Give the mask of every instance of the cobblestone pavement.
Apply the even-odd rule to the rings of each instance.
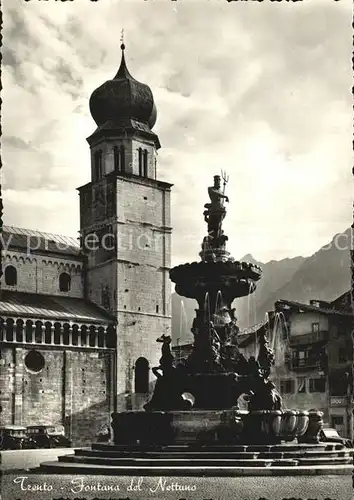
[[[52,448],[50,449],[39,449],[17,450],[6,450],[1,452],[1,470],[5,471],[13,469],[23,469],[37,467],[43,462],[48,461],[55,461],[59,455],[74,454],[74,448]]]

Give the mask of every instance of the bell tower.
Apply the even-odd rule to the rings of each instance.
[[[82,245],[86,255],[85,290],[87,299],[98,305],[117,318],[117,363],[118,411],[140,407],[146,400],[147,392],[151,391],[154,378],[151,374],[151,367],[157,364],[160,357],[160,348],[155,339],[163,334],[171,334],[171,318],[169,276],[171,249],[170,184],[157,180],[157,150],[161,147],[158,137],[152,130],[156,120],[156,109],[151,88],[133,78],[127,69],[124,52],[126,47],[122,44],[121,64],[114,78],[105,82],[92,93],[90,100],[90,112],[98,127],[87,140],[91,151],[91,181],[78,189],[80,196],[80,229]]]

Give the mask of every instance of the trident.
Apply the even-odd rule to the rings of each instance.
[[[223,195],[225,195],[226,184],[227,184],[229,179],[229,175],[227,175],[226,171],[222,170],[221,171],[221,177],[223,180]],[[217,237],[219,237],[222,233],[221,231],[222,221],[225,215],[225,213],[223,213],[219,219],[218,224]],[[225,201],[225,200],[223,197],[221,201],[221,205],[223,208]]]
[[[221,170],[221,176],[223,180],[223,194],[225,194],[226,184],[227,184],[229,180],[229,175],[225,172],[227,171]],[[223,202],[224,204],[224,199]]]

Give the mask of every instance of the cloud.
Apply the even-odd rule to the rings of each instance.
[[[78,198],[74,188],[87,182],[90,176],[89,149],[84,139],[96,128],[88,110],[88,99],[94,89],[115,74],[120,58],[120,28],[125,28],[126,57],[129,69],[136,79],[149,84],[153,91],[158,109],[158,119],[155,129],[162,143],[158,165],[159,178],[174,183],[172,195],[173,237],[173,263],[196,259],[206,229],[202,214],[212,176],[222,168],[229,172],[230,205],[224,227],[229,236],[229,249],[236,257],[248,253],[263,261],[313,252],[350,224],[352,191],[349,179],[351,164],[351,18],[344,2],[304,2],[300,4],[243,2],[128,2],[85,2],[8,4],[4,7],[3,84],[3,140],[5,221],[49,231],[74,234],[78,228]],[[50,218],[41,217],[44,203]]]

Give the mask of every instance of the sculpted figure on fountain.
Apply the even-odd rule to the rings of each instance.
[[[221,178],[218,174],[214,176],[214,185],[208,187],[208,194],[211,202],[204,205],[205,210],[203,211],[204,219],[208,226],[208,235],[203,238],[201,257],[205,262],[215,262],[218,258],[218,254],[212,251],[215,250],[225,250],[225,244],[228,238],[222,229],[222,222],[226,214],[226,210],[224,206],[224,202],[228,202],[229,198],[225,194],[225,190],[228,179],[228,177],[223,174],[223,178],[224,182],[223,189],[221,187]]]
[[[222,347],[222,354],[221,352],[222,360],[222,364],[226,372],[232,372],[241,375],[246,375],[248,372],[248,363],[246,359],[240,351],[238,347],[237,341],[237,337],[232,333],[225,341]]]
[[[162,355],[159,361],[159,367],[152,367],[152,371],[157,378],[170,372],[174,367],[174,357],[172,354],[170,346],[172,340],[170,335],[164,334],[155,341],[162,343],[161,351]]]
[[[157,378],[154,392],[150,400],[144,405],[144,409],[149,411],[154,410],[161,410],[168,411],[174,409],[185,409],[186,403],[182,396],[185,384],[183,373],[175,368],[175,359],[171,352],[170,346],[171,342],[171,336],[163,334],[162,336],[157,338],[157,342],[162,343],[162,355],[159,361],[160,362],[159,366],[152,368],[152,371]]]
[[[217,331],[213,323],[210,320],[209,327],[209,335],[210,355],[210,367],[212,372],[224,372],[221,362],[221,340]]]
[[[221,360],[221,339],[214,325],[211,321],[206,321],[200,317],[200,311],[196,309],[197,315],[193,322],[193,326],[191,330],[194,336],[194,340],[193,351],[187,361],[187,368],[190,373],[219,373],[223,371]]]
[[[226,214],[226,210],[224,206],[224,199],[227,203],[229,199],[221,189],[221,177],[218,175],[214,175],[214,182],[213,186],[208,187],[208,191],[210,202],[204,205],[205,209],[206,209],[203,214],[204,218],[208,225],[208,234],[213,237],[216,238],[221,235],[221,224]],[[225,188],[226,183],[224,185],[224,192]]]
[[[250,411],[259,410],[282,410],[282,399],[274,384],[269,379],[271,368],[275,361],[274,354],[269,345],[265,330],[260,334],[259,343],[260,346],[257,361],[253,356],[248,360],[250,380],[250,396],[249,409]]]
[[[201,372],[204,373],[233,373],[244,374],[248,373],[248,366],[247,361],[243,355],[239,351],[237,338],[239,331],[236,323],[235,310],[228,307],[222,304],[218,311],[212,315],[214,321],[206,321],[205,316],[205,311],[201,309],[195,309],[196,313],[191,330],[194,336],[194,340],[193,351],[188,360],[187,365],[191,373]],[[222,296],[220,294],[221,300],[223,302]]]
[[[260,366],[264,379],[267,379],[269,377],[271,369],[275,362],[274,354],[271,348],[270,348],[268,340],[265,332],[261,333],[259,341],[260,347],[258,358],[258,362]]]

